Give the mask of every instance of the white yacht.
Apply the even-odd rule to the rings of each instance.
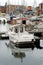
[[[27,43],[31,43],[35,41],[34,34],[31,34],[26,31],[25,30],[25,25],[21,24],[15,24],[17,25],[13,25],[8,33],[9,35],[9,40],[15,44],[19,45],[20,43],[21,45]]]
[[[0,38],[5,38],[6,37],[7,39],[8,35],[6,35],[6,33],[8,30],[7,24],[7,20],[4,18],[0,18]]]

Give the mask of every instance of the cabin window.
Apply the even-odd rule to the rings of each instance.
[[[18,28],[15,28],[15,32],[18,33]]]
[[[3,24],[5,24],[5,20],[3,20]]]
[[[1,21],[0,19],[0,23],[1,25]]]
[[[23,31],[23,27],[20,27],[20,31],[22,34]]]

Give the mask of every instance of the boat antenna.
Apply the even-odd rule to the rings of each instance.
[[[36,8],[37,4],[36,0],[34,0],[33,7],[33,12],[36,12]]]

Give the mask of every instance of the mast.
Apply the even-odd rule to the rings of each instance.
[[[21,0],[22,2],[21,3],[24,7],[25,5],[25,0]]]
[[[10,0],[8,0],[7,3],[8,9],[7,7],[8,11],[9,15],[11,11]]]
[[[34,0],[33,7],[33,12],[37,11],[36,10],[35,7],[36,9],[37,4],[36,0]]]
[[[34,9],[37,5],[37,4],[36,0],[34,0],[33,8],[34,6]]]
[[[19,4],[19,0],[18,1],[18,6]]]
[[[5,4],[6,12],[7,14],[7,1]]]

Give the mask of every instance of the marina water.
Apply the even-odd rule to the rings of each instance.
[[[0,65],[43,65],[43,49],[40,49],[38,48],[38,49],[36,47],[33,50],[31,48],[26,48],[24,52],[23,49],[20,51],[21,52],[21,55],[20,56],[19,55],[17,56],[17,53],[14,52],[14,56],[12,52],[13,48],[10,48],[6,46],[6,44],[5,43],[9,43],[9,40],[0,40]],[[43,40],[40,41],[40,45],[43,46]],[[21,51],[22,51],[22,52]]]

